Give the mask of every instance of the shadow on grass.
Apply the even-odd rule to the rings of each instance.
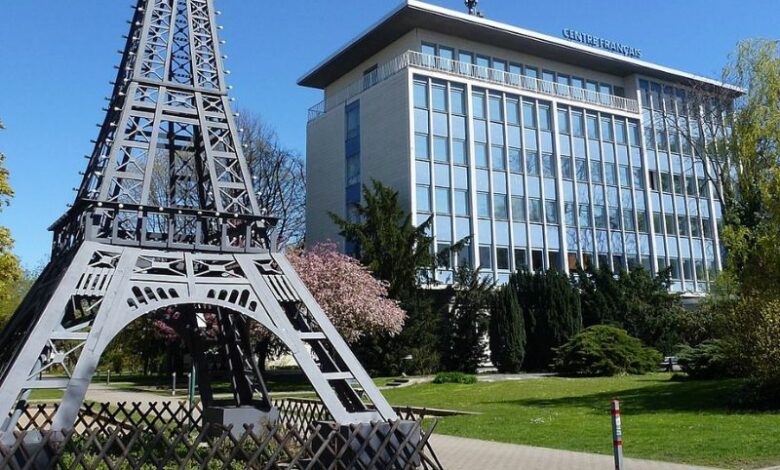
[[[588,408],[598,412],[608,413],[611,399],[621,400],[621,408],[625,413],[642,414],[677,412],[697,412],[711,414],[741,414],[752,413],[748,410],[735,409],[730,406],[744,381],[737,380],[701,381],[674,381],[666,379],[660,379],[656,381],[651,381],[645,386],[628,389],[546,399],[533,398],[505,401],[482,402],[486,404],[495,403],[512,404],[529,407],[567,407]]]

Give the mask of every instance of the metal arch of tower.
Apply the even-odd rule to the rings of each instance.
[[[65,396],[54,420],[55,431],[72,427],[102,352],[122,329],[140,316],[176,307],[186,318],[178,330],[185,336],[194,323],[192,316],[205,309],[216,312],[235,387],[233,406],[268,407],[267,393],[246,341],[245,319],[254,319],[278,337],[289,349],[336,421],[345,425],[398,418],[282,254],[274,252],[273,229],[277,221],[259,208],[229,103],[212,0],[138,0],[109,105],[74,204],[51,228],[54,233],[52,259],[0,336],[0,416],[4,416],[0,433],[13,431],[19,410],[34,389],[64,388]],[[63,379],[46,379],[42,374],[54,367],[62,367],[68,376]],[[204,401],[212,400],[207,376],[200,384]],[[370,403],[363,402],[351,384],[359,386]],[[197,341],[188,342],[198,356]]]

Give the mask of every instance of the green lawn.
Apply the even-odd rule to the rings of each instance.
[[[620,398],[623,415],[624,456],[732,468],[756,468],[780,463],[780,413],[731,412],[726,404],[740,383],[736,381],[671,381],[669,375],[657,374],[641,377],[578,379],[553,378],[460,385],[448,384],[442,385],[428,384],[385,391],[385,395],[393,404],[455,409],[483,413],[478,416],[453,416],[439,419],[437,433],[545,447],[607,454],[611,453],[611,421],[609,406],[612,398]]]

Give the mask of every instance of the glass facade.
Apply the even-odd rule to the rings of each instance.
[[[671,267],[675,291],[706,291],[712,271],[719,265],[715,236],[720,210],[709,195],[708,186],[691,154],[689,147],[667,129],[657,129],[652,105],[645,107],[642,119],[515,94],[470,82],[438,79],[418,74],[414,75],[414,143],[416,199],[415,215],[419,224],[433,215],[433,232],[438,251],[471,236],[469,245],[457,258],[439,266],[437,277],[441,282],[451,282],[453,263],[468,262],[481,269],[483,274],[504,283],[515,269],[547,270],[573,270],[579,265],[607,266],[615,272],[640,266],[652,271]],[[543,71],[555,80],[573,80],[550,71]],[[574,77],[583,87],[599,85]],[[432,54],[441,46],[428,46]],[[461,50],[461,58],[469,55]]]
[[[360,101],[355,101],[346,106],[345,114],[345,212],[347,220],[356,221],[358,215],[357,208],[360,202],[361,196],[361,150],[360,127]],[[345,252],[348,254],[355,254],[355,248],[354,244],[347,242],[345,246]]]

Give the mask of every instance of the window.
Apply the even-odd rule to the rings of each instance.
[[[493,198],[494,206],[494,215],[496,219],[504,220],[508,219],[507,195],[500,195],[496,194]]]
[[[588,182],[587,171],[587,163],[585,159],[575,159],[576,169],[576,177],[578,182]]]
[[[434,83],[432,86],[432,106],[435,111],[447,112],[448,108],[447,103],[447,93],[446,88],[443,84]]]
[[[554,159],[552,154],[546,153],[542,155],[542,161],[543,167],[544,177],[553,178],[556,176],[556,171]]]
[[[509,151],[509,168],[510,172],[515,173],[521,174],[523,172],[522,153],[520,149],[510,148]]]
[[[537,68],[533,67],[526,66],[524,69],[524,75],[531,78],[538,79],[539,73]]]
[[[576,215],[575,204],[572,202],[564,202],[565,221],[568,226],[572,227],[576,225]]]
[[[675,218],[673,214],[665,214],[666,232],[667,234],[672,235],[676,235],[677,233],[675,221]]]
[[[473,92],[472,97],[472,103],[473,109],[472,111],[474,118],[485,119],[485,105],[486,107],[485,98],[485,92]]]
[[[434,44],[426,43],[422,43],[421,52],[426,55],[432,55],[432,56],[436,55],[436,45]]]
[[[542,215],[542,205],[540,199],[531,199],[529,198],[528,202],[529,206],[528,211],[529,209],[529,218],[531,222],[542,223],[543,218]]]
[[[431,213],[431,201],[430,188],[426,186],[417,186],[416,191],[416,203],[418,212],[427,213]]]
[[[450,196],[450,192],[449,188],[437,187],[435,191],[436,201],[436,213],[439,214],[447,215],[451,214]]]
[[[475,145],[475,163],[478,168],[488,168],[488,153],[486,144],[477,142]]]
[[[572,158],[567,156],[562,156],[560,160],[561,160],[561,168],[562,178],[567,179],[573,179]]]
[[[598,161],[591,161],[591,176],[593,184],[599,184],[603,182],[603,179],[601,163]]]
[[[647,217],[645,210],[637,210],[637,231],[644,233],[648,232]]]
[[[527,128],[537,128],[536,120],[536,116],[533,102],[529,102],[523,101],[523,114],[524,126]]]
[[[615,165],[612,163],[605,163],[604,166],[605,178],[606,184],[611,185],[617,185],[617,177]]]
[[[479,247],[480,264],[481,268],[490,270],[493,266],[492,265],[492,249],[490,245],[486,246],[484,245]]]
[[[548,131],[551,129],[551,121],[550,110],[549,106],[543,105],[538,106],[539,116],[539,127],[541,130]]]
[[[427,83],[423,82],[415,81],[414,86],[414,103],[416,108],[423,109],[428,109],[428,90]]]
[[[683,194],[683,179],[682,175],[678,174],[674,174],[673,177],[674,190],[676,194],[681,195]]]
[[[633,171],[633,184],[634,188],[639,190],[644,189],[644,182],[642,176],[642,172],[641,168],[634,168]]]
[[[626,231],[635,231],[635,226],[634,219],[632,210],[627,209],[623,209],[623,224]]]
[[[507,123],[518,126],[520,125],[519,106],[519,102],[517,99],[507,98],[506,101],[506,111]]]
[[[438,56],[444,59],[450,60],[454,60],[455,54],[454,49],[448,47],[440,46],[439,45]]]
[[[549,224],[558,224],[558,207],[556,201],[545,201],[545,208],[546,222]]]
[[[496,252],[496,265],[497,269],[504,270],[510,270],[509,248],[503,247],[497,247]]]
[[[528,151],[527,154],[527,171],[528,175],[533,176],[539,176],[539,157],[536,152]]]
[[[672,191],[672,179],[671,174],[665,172],[660,173],[661,190],[664,192],[671,193]]]
[[[543,259],[543,252],[540,250],[532,250],[532,262],[533,266],[532,269],[536,271],[540,271],[544,270]]]
[[[468,145],[466,141],[457,139],[454,139],[452,143],[452,159],[454,164],[459,165],[468,165]]]
[[[441,162],[449,162],[449,150],[448,139],[445,137],[434,137],[434,160]]]
[[[615,230],[621,230],[621,220],[620,209],[617,207],[609,207],[609,219],[610,229]]]
[[[660,233],[664,232],[663,221],[663,220],[662,216],[660,212],[654,212],[653,215],[653,219],[654,229],[656,233]]]
[[[696,179],[692,176],[688,175],[687,177],[686,175],[686,195],[691,196],[695,197],[696,195]]]
[[[598,140],[599,136],[598,129],[598,124],[596,116],[588,115],[587,118],[588,134],[588,138],[594,140]]]
[[[591,215],[590,206],[587,204],[579,204],[579,223],[580,227],[591,227]]]
[[[713,238],[713,231],[711,219],[707,217],[702,217],[703,234],[704,238],[708,238],[709,239]]]
[[[583,117],[582,113],[572,112],[572,132],[575,137],[584,137],[584,126]]]
[[[479,192],[477,194],[477,202],[478,216],[482,218],[491,218],[490,198],[489,193]]]
[[[595,228],[606,229],[607,227],[607,211],[606,206],[600,205],[593,205],[594,217]]]
[[[699,237],[701,236],[701,232],[698,218],[694,217],[690,219],[690,228],[691,236],[695,237]]]
[[[680,215],[682,216],[678,216],[679,235],[683,236],[687,236],[689,235],[688,224],[688,218],[685,216]]]
[[[618,144],[625,145],[627,144],[626,127],[625,121],[621,120],[615,120],[615,125],[616,141]]]
[[[619,165],[620,177],[620,185],[623,187],[631,187],[631,172],[630,168],[626,165]]]
[[[462,190],[455,190],[454,194],[455,204],[455,215],[460,216],[466,216],[470,215],[470,203],[469,198],[468,191]]]
[[[465,92],[462,88],[451,86],[450,92],[450,96],[451,112],[454,114],[465,115],[466,106],[465,105]]]
[[[436,248],[437,252],[437,267],[441,269],[450,269],[452,265],[451,260],[452,256],[451,245],[444,243],[439,243]]]
[[[499,171],[506,171],[506,161],[504,148],[500,146],[492,146],[492,157],[493,169]]]
[[[613,132],[611,124],[611,119],[607,118],[602,118],[601,122],[602,140],[606,142],[613,142],[614,140]]]
[[[558,126],[560,134],[565,135],[570,135],[570,128],[569,123],[568,114],[567,110],[563,109],[558,109]]]
[[[513,222],[525,222],[525,208],[524,199],[521,197],[512,197],[511,202],[512,216]]]
[[[671,277],[674,279],[681,279],[681,276],[679,259],[675,258],[671,258],[670,261],[671,273]]]
[[[549,269],[558,271],[560,268],[560,253],[556,251],[548,251],[548,265]]]
[[[515,249],[514,254],[515,270],[528,270],[527,259],[527,254],[525,249]]]

